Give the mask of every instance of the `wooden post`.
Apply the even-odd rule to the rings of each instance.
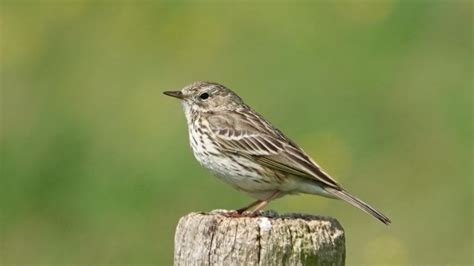
[[[290,214],[280,215],[272,211],[267,211],[258,217],[239,217],[235,218],[224,216],[225,210],[215,210],[209,213],[191,213],[181,218],[177,227],[175,237],[174,265],[345,265],[345,238],[343,229],[337,220],[327,217],[298,214]]]

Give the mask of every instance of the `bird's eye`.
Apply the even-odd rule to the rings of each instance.
[[[200,98],[200,99],[204,100],[208,98],[209,96],[209,94],[207,93],[203,93],[199,96]]]

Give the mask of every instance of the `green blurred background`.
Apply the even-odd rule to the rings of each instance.
[[[185,120],[180,106],[175,100],[162,95],[163,90],[178,89],[196,80],[213,80],[227,85],[299,144],[347,188],[391,217],[394,223],[388,227],[345,203],[312,196],[289,196],[274,202],[268,207],[279,211],[329,215],[337,217],[347,232],[347,265],[455,265],[472,263],[473,146],[472,123],[473,56],[472,1],[398,1],[351,2],[253,2],[109,1],[1,1],[1,96],[0,265],[21,264],[62,265],[147,264],[168,265],[172,263],[174,229],[179,218],[189,212],[241,207],[252,200],[222,183],[197,164],[190,151]]]

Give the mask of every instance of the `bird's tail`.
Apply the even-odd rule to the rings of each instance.
[[[345,201],[350,204],[371,215],[385,224],[388,225],[391,223],[391,220],[386,216],[369,205],[346,191],[342,189],[338,190],[338,189],[326,187],[325,190],[332,195],[340,199]]]

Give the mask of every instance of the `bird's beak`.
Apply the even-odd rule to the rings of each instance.
[[[184,96],[182,92],[180,91],[167,91],[163,92],[163,94],[180,99],[184,99]]]

